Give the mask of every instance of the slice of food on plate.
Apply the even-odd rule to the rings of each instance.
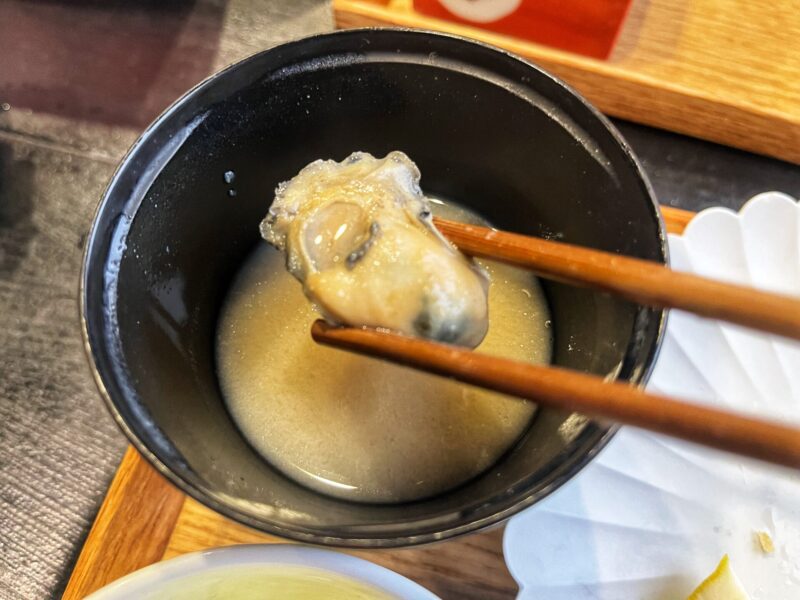
[[[686,600],[750,600],[749,596],[731,567],[727,553],[721,560],[717,567],[694,591]]]

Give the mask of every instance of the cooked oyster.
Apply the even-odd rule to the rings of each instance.
[[[381,327],[440,341],[475,347],[484,338],[488,324],[488,279],[476,264],[456,250],[433,226],[430,207],[419,186],[420,173],[415,164],[402,152],[392,152],[382,159],[357,151],[340,163],[330,160],[312,162],[291,180],[278,186],[274,201],[261,225],[261,234],[270,244],[286,252],[287,269],[303,284],[305,293],[318,307],[327,320],[337,323]]]

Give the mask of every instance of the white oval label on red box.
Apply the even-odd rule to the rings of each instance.
[[[520,5],[523,0],[440,0],[441,4],[457,16],[464,19],[479,23],[487,23],[495,21],[512,14]]]

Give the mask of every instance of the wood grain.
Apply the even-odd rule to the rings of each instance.
[[[800,13],[796,0],[654,0],[634,2],[611,59],[605,61],[579,56],[477,28],[420,15],[413,10],[410,0],[392,0],[384,5],[354,0],[333,0],[336,25],[342,28],[373,26],[397,26],[435,30],[470,37],[501,47],[527,58],[568,82],[607,114],[800,163],[800,54],[797,41],[800,37]]]
[[[502,554],[502,527],[424,547],[394,550],[346,550],[346,552],[389,568],[419,583],[444,599],[478,599],[497,600],[514,598],[517,590],[516,584],[508,572]],[[209,547],[256,543],[287,543],[283,539],[267,535],[228,520],[193,500],[187,499],[163,557],[168,558]]]
[[[546,407],[577,412],[595,418],[608,419],[723,450],[794,468],[800,468],[800,429],[674,399],[666,396],[648,393],[627,383],[607,381],[602,377],[551,366],[543,366],[491,356],[455,346],[370,328],[337,327],[318,319],[310,329],[314,340],[327,345],[382,359],[492,390],[531,400]]]
[[[636,303],[657,308],[676,308],[794,339],[800,340],[800,299],[759,290],[750,287],[727,283],[673,270],[659,263],[564,243],[435,218],[435,226],[464,253],[478,257],[490,258],[532,270],[537,275],[571,284],[597,289],[617,295]]]
[[[126,454],[78,560],[63,597],[67,600],[78,600],[100,587],[149,564],[190,552],[228,545],[262,543],[288,543],[283,539],[262,533],[228,519],[185,496],[156,472],[132,447]],[[518,587],[506,568],[502,552],[502,527],[429,546],[406,549],[347,552],[391,569],[419,583],[444,599],[507,600],[515,597]]]
[[[663,220],[668,233],[679,234],[683,233],[684,230],[695,214],[694,212],[662,205],[660,208]]]
[[[110,582],[140,568],[161,560],[169,538],[183,506],[185,496],[145,462],[133,448],[129,447],[123,459],[77,561],[63,596],[63,600],[79,600]]]
[[[156,472],[133,448],[129,447],[120,465],[72,573],[63,597],[67,600],[77,600],[111,582],[149,564],[190,552],[208,548],[248,543],[282,543],[286,541],[264,534],[225,518],[184,495]],[[423,585],[444,599],[470,599],[502,600],[515,598],[517,587],[505,565],[502,553],[502,527],[422,548],[379,551],[356,551],[352,553],[396,571]],[[662,214],[668,231],[680,233],[694,213],[662,206]]]

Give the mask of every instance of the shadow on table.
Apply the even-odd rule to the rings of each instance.
[[[1,100],[12,105],[78,119],[142,128],[175,99],[210,73],[217,50],[226,3],[207,0],[139,0],[132,2],[125,0],[7,0],[0,3],[0,54],[3,64],[0,74]]]
[[[15,272],[26,257],[32,240],[38,231],[32,219],[33,201],[33,173],[34,165],[28,161],[13,160],[11,146],[0,141],[0,280],[8,278]]]

